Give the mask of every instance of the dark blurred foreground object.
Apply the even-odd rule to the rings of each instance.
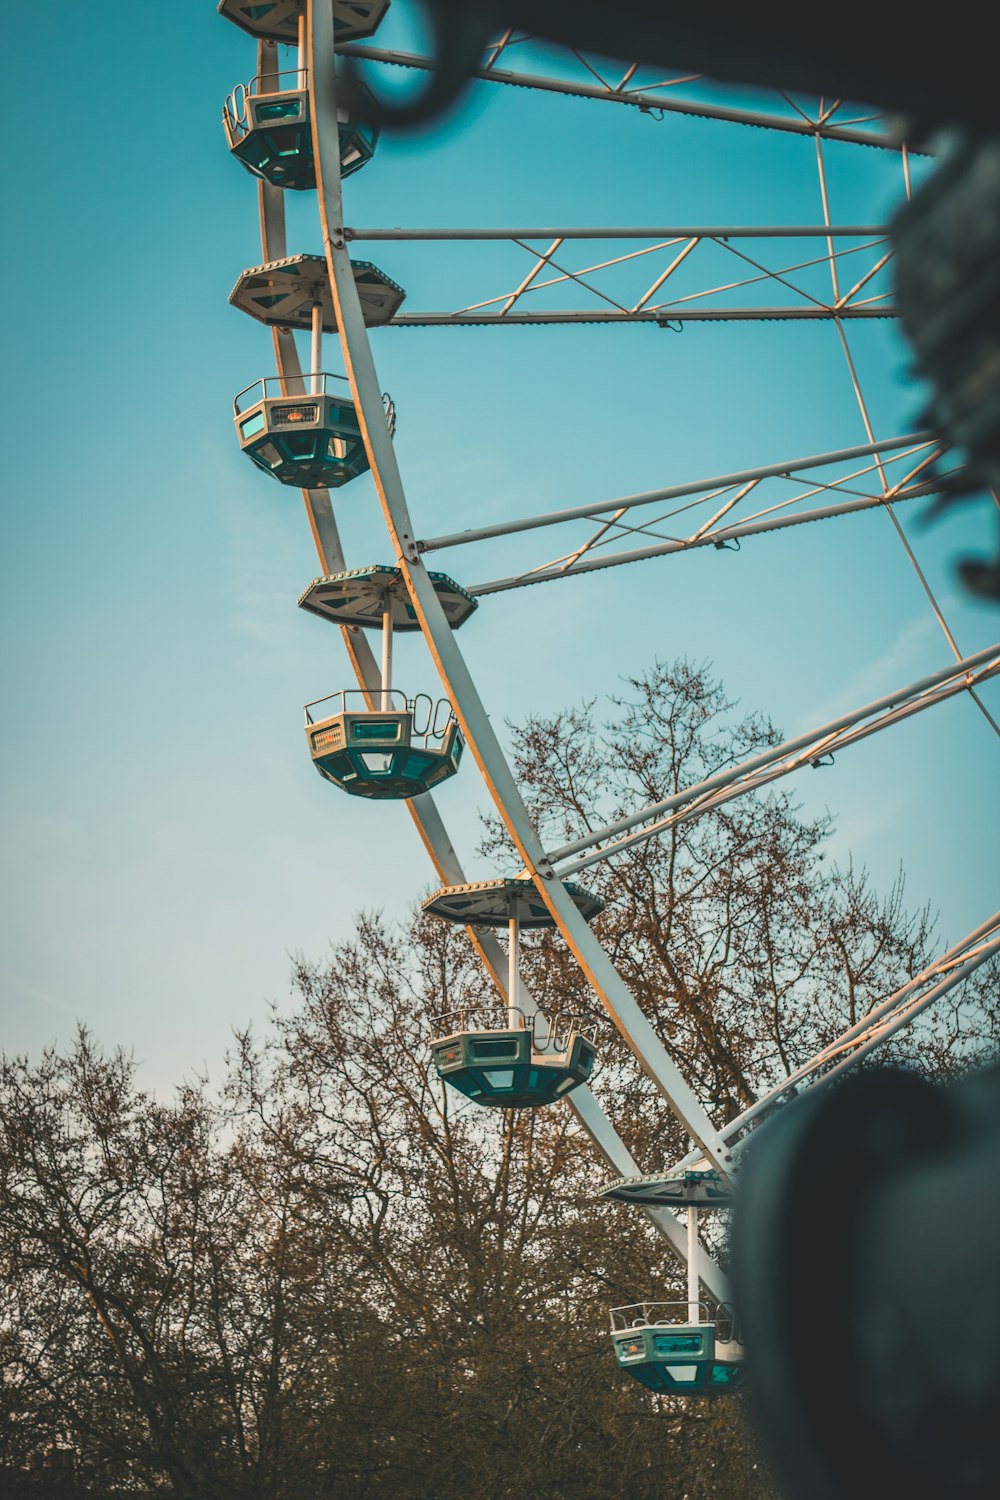
[[[983,7],[960,3],[949,8],[946,24],[924,27],[902,25],[898,6],[851,3],[837,10],[837,23],[818,36],[815,15],[810,11],[768,19],[757,10],[725,0],[706,7],[683,9],[660,0],[630,0],[614,6],[606,0],[420,0],[432,35],[436,69],[427,86],[404,104],[380,104],[382,122],[410,125],[431,119],[455,102],[480,64],[483,52],[509,28],[574,48],[621,59],[707,73],[718,79],[875,103],[881,108],[913,119],[921,132],[952,121],[986,132],[1000,128],[995,49],[984,37]]]
[[[401,102],[362,99],[354,60],[346,58],[345,85],[374,125],[410,126],[431,120],[456,103],[480,66],[483,52],[509,28],[604,56],[707,73],[716,79],[869,102],[896,117],[901,136],[916,144],[943,127],[953,136],[941,168],[898,215],[893,225],[899,313],[917,354],[919,367],[935,387],[931,418],[946,445],[957,447],[967,461],[961,489],[953,487],[930,515],[967,500],[972,490],[1000,495],[1000,92],[996,85],[995,47],[983,35],[983,7],[959,4],[948,11],[947,25],[903,26],[897,6],[850,4],[818,42],[813,12],[768,21],[753,9],[724,0],[709,7],[681,9],[658,0],[633,0],[612,8],[602,0],[420,0],[430,27],[435,68],[425,85]],[[965,558],[958,566],[963,582],[974,595],[1000,601],[1000,546],[993,558]]]
[[[948,443],[960,449],[967,460],[960,487],[952,487],[932,509],[931,516],[966,500],[978,486],[1000,495],[1000,133],[980,136],[963,129],[948,130],[935,145],[943,158],[937,171],[896,215],[890,227],[894,245],[897,300],[901,321],[916,353],[918,366],[935,388],[928,419]],[[1000,601],[1000,548],[992,559],[965,558],[959,564],[960,577],[972,593]]]
[[[870,1073],[786,1107],[748,1149],[733,1229],[734,1285],[747,1342],[748,1382],[759,1431],[787,1500],[994,1500],[1000,1474],[1000,1067],[943,1089],[901,1072]]]

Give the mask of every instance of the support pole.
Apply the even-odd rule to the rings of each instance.
[[[344,571],[346,564],[328,489],[302,490],[306,511],[315,546],[325,574]],[[262,180],[258,183],[262,263],[285,258],[287,244],[283,190]],[[294,336],[290,330],[272,327],[272,335],[282,394],[299,396],[307,393]],[[268,87],[277,90],[277,47],[263,41],[258,48],[258,73],[273,80]]]
[[[508,946],[508,1024],[511,1029],[515,1029],[524,1023],[520,1012],[519,997],[519,917],[513,913],[508,924],[509,939]]]
[[[687,1210],[687,1284],[688,1318],[689,1323],[696,1323],[700,1321],[698,1264],[698,1210],[695,1204],[689,1204]]]
[[[382,700],[381,704],[383,711],[389,711],[391,707],[391,686],[393,641],[392,606],[390,596],[386,594],[383,603],[381,673]]]
[[[304,5],[299,13],[298,20],[297,53],[298,78],[297,83],[298,89],[303,90],[307,88],[307,73],[306,68],[308,39],[307,34],[307,17]]]
[[[322,350],[322,303],[318,301],[312,305],[311,317],[311,389],[314,394],[319,394],[321,390]]]

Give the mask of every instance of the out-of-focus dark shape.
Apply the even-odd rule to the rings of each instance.
[[[872,1072],[786,1107],[748,1150],[733,1230],[735,1284],[748,1352],[748,1380],[760,1432],[787,1500],[880,1500],[897,1495],[912,1500],[984,1500],[995,1495],[1000,1463],[1000,1068],[944,1089],[899,1071]]]
[[[932,509],[931,516],[966,501],[974,487],[1000,492],[1000,134],[979,136],[959,128],[939,143],[942,165],[893,219],[897,302],[903,326],[914,347],[921,372],[930,380],[935,390],[929,419],[943,436],[967,455],[960,488],[953,486]],[[964,558],[958,566],[965,585],[975,594],[1000,601],[1000,552],[992,559]]]
[[[611,57],[705,72],[718,79],[872,102],[913,119],[921,131],[954,120],[977,130],[995,130],[1000,122],[994,50],[982,38],[982,9],[960,4],[949,9],[946,26],[902,25],[897,7],[854,4],[838,9],[837,23],[818,35],[815,16],[808,11],[769,20],[745,5],[723,0],[709,7],[677,7],[660,0],[630,0],[615,6],[604,0],[420,0],[433,36],[437,70],[429,88],[400,107],[382,102],[380,123],[412,124],[432,118],[457,98],[484,50],[510,28],[565,45]]]
[[[431,51],[436,65],[426,84],[402,102],[390,102],[378,96],[363,106],[368,119],[375,125],[406,128],[432,121],[450,109],[462,96],[481,60],[502,14],[502,8],[485,0],[421,0],[431,37]],[[351,107],[360,107],[360,85],[354,60],[347,56],[344,71],[345,95]]]

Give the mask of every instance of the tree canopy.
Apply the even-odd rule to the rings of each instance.
[[[127,1054],[104,1051],[83,1031],[70,1051],[4,1060],[0,1072],[0,1403],[0,1468],[11,1496],[130,1492],[199,1500],[508,1497],[763,1497],[770,1494],[737,1397],[708,1403],[652,1395],[616,1372],[606,1333],[609,1306],[682,1293],[678,1263],[643,1218],[594,1200],[602,1172],[569,1109],[490,1113],[441,1086],[427,1047],[432,1016],[495,996],[463,933],[426,918],[399,924],[370,912],[324,962],[298,961],[290,1003],[278,1006],[264,1035],[239,1034],[220,1081],[193,1080],[164,1103],[145,1091]],[[907,912],[901,883],[880,897],[861,872],[826,861],[827,822],[802,818],[788,793],[771,790],[688,821],[591,872],[608,905],[598,922],[602,941],[715,1119],[725,1121],[922,966],[933,951],[930,915]],[[519,737],[518,771],[544,837],[568,837],[687,785],[777,739],[765,720],[737,714],[707,672],[680,662],[633,681],[602,726],[590,706],[527,723]],[[588,1013],[601,1039],[595,1091],[646,1170],[667,1166],[688,1146],[556,940],[546,932],[524,943],[525,977],[543,1007]],[[985,977],[895,1051],[940,1073],[960,1070],[996,1050]],[[502,831],[488,827],[483,852],[505,858]]]

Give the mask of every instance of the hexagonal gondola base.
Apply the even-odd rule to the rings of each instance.
[[[554,920],[538,894],[533,881],[524,877],[515,878],[442,887],[422,903],[422,909],[433,915],[458,923],[499,927],[505,926],[515,916],[523,928],[554,927]],[[562,883],[585,919],[590,921],[604,909],[603,899],[570,882]]]
[[[742,1361],[726,1361],[716,1357],[715,1324],[683,1325],[646,1325],[611,1335],[619,1368],[650,1390],[664,1394],[682,1395],[687,1394],[707,1395],[724,1394],[736,1390],[743,1380]]]
[[[312,190],[316,185],[314,156],[307,93],[303,91],[286,91],[278,93],[252,96],[247,101],[251,127],[237,137],[227,126],[227,135],[231,152],[249,172],[279,188],[297,191]],[[365,165],[373,156],[378,135],[376,129],[345,117],[338,124],[338,140],[342,179],[348,177]]]
[[[311,331],[313,306],[318,303],[321,310],[322,329],[326,332],[337,332],[338,328],[325,258],[319,255],[301,254],[246,269],[242,272],[229,296],[230,303],[266,325]],[[405,291],[370,262],[352,260],[352,269],[366,326],[379,326],[394,317],[405,297]]]
[[[733,1185],[720,1173],[712,1169],[699,1170],[680,1169],[666,1174],[619,1178],[600,1191],[599,1196],[616,1201],[647,1206],[697,1205],[703,1208],[726,1207],[732,1203],[734,1195]]]
[[[554,1103],[590,1077],[596,1053],[589,1039],[572,1032],[565,1052],[550,1054],[534,1051],[532,1031],[526,1027],[507,1030],[462,1032],[434,1041],[431,1054],[439,1077],[479,1105],[496,1108],[534,1108]]]
[[[307,97],[303,92],[285,95],[259,96],[251,101],[249,107],[260,122],[230,144],[231,152],[251,174],[279,188],[300,191],[315,188],[315,171],[311,133],[307,110]]]
[[[298,606],[336,624],[382,629],[384,609],[389,606],[393,631],[418,631],[420,626],[405,584],[401,568],[387,565],[374,565],[315,579],[298,599]],[[477,609],[478,601],[446,574],[429,571],[428,575],[451,629],[456,629]]]
[[[218,0],[218,12],[255,38],[293,45],[297,45],[299,17],[302,11],[302,0],[238,0]],[[332,0],[336,42],[362,39],[374,35],[392,0]]]

